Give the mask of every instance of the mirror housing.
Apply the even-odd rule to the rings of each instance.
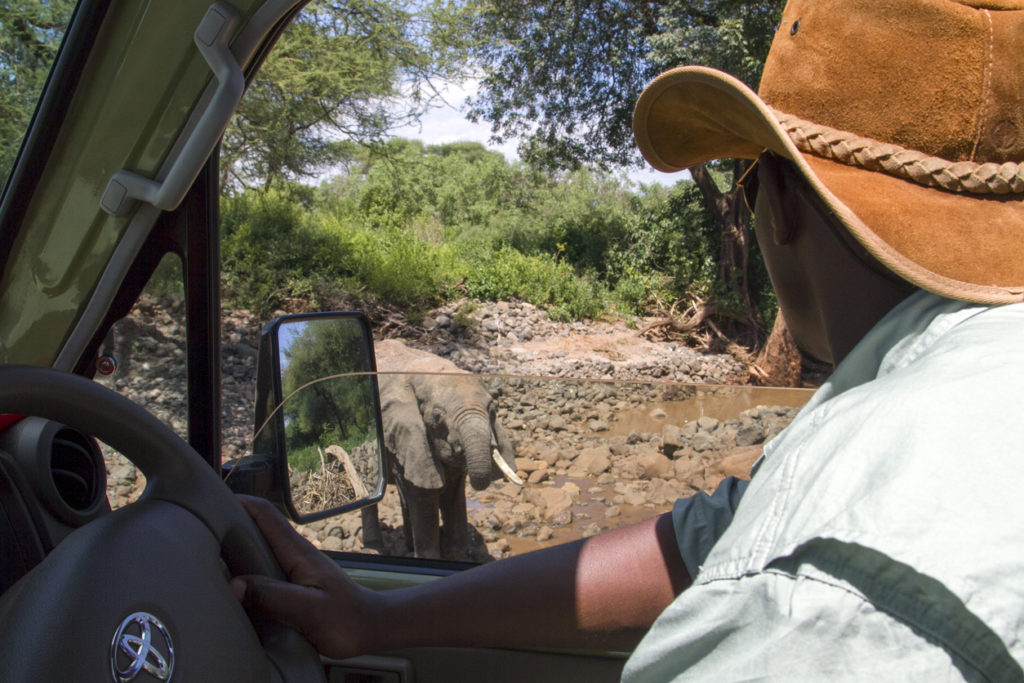
[[[257,360],[257,376],[252,455],[225,464],[225,479],[232,491],[267,498],[295,522],[306,523],[375,503],[383,496],[386,481],[382,448],[383,436],[380,403],[372,338],[366,317],[357,311],[285,315],[270,321],[261,331]]]

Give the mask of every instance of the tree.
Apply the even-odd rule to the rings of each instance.
[[[4,184],[14,164],[24,135],[35,110],[36,103],[41,93],[75,3],[74,0],[1,0],[0,5],[0,187]]]
[[[327,318],[283,325],[279,334],[282,346],[282,388],[285,400],[283,409],[290,452],[317,443],[322,439],[337,437],[340,442],[353,438],[356,445],[375,436],[372,384],[368,376],[363,374],[369,370],[368,353],[360,326],[354,321]]]
[[[631,129],[632,107],[645,84],[661,70],[679,64],[701,64],[729,71],[755,88],[784,1],[744,2],[740,0],[568,0],[533,0],[511,3],[493,2],[480,14],[481,33],[492,36],[499,47],[480,56],[487,71],[470,115],[490,122],[497,138],[526,136],[520,151],[527,162],[550,169],[573,169],[582,165],[623,166],[639,163]],[[724,162],[690,168],[706,210],[721,230],[720,276],[732,292],[756,344],[764,340],[747,277],[750,255],[749,216],[734,183],[748,164]]]
[[[436,83],[461,80],[466,74],[470,33],[466,26],[473,14],[472,2],[457,3],[449,0],[426,0],[412,4],[389,0],[350,0],[344,3],[327,0],[313,0],[285,31],[245,95],[234,121],[225,134],[221,153],[225,187],[271,186],[277,181],[309,178],[334,165],[351,160],[352,148],[345,140],[365,141],[378,139],[387,131],[415,119],[438,100]]]
[[[497,139],[525,138],[526,161],[533,155],[555,169],[595,164],[617,166],[639,163],[631,128],[633,105],[646,83],[666,68],[681,64],[697,64],[721,68],[755,88],[784,0],[568,0],[526,0],[508,3],[495,0],[480,9],[477,31],[482,37],[478,58],[484,70],[479,92],[470,113],[473,118],[490,122]]]

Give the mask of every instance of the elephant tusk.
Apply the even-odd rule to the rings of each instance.
[[[523,481],[509,465],[502,456],[497,448],[494,448],[492,453],[492,457],[495,462],[504,475],[512,482],[520,486],[525,485]]]

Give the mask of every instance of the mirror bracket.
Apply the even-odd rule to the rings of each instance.
[[[357,311],[284,315],[268,323],[261,332],[258,352],[255,418],[252,454],[224,464],[222,470],[231,490],[268,499],[295,522],[306,523],[375,503],[383,496],[386,480],[383,453],[383,430],[372,338],[367,318]]]

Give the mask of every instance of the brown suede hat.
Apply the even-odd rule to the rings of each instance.
[[[756,158],[766,149],[792,160],[843,224],[885,266],[917,286],[948,297],[982,303],[1011,303],[1024,298],[1024,0],[789,0],[766,62],[758,95],[727,73],[701,67],[681,67],[662,74],[639,96],[634,115],[634,131],[641,152],[654,168],[672,173],[717,158]]]

